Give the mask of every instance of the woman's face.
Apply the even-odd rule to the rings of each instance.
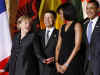
[[[64,20],[63,10],[61,9],[60,8],[59,12],[61,19]]]
[[[31,28],[31,25],[29,20],[27,19],[24,20],[23,19],[20,25],[22,31],[23,30],[28,30],[28,32]]]

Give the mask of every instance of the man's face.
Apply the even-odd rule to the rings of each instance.
[[[86,8],[86,12],[88,16],[88,18],[92,19],[96,17],[97,13],[97,8],[95,4],[93,3],[88,3]]]
[[[44,23],[46,27],[52,27],[54,23],[54,16],[50,13],[45,13],[44,18]]]

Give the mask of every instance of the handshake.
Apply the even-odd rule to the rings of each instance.
[[[51,58],[44,59],[42,62],[45,64],[49,64],[53,62],[54,61],[54,57],[49,57]]]

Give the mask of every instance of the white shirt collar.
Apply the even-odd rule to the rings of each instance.
[[[51,33],[54,29],[54,27],[50,27],[52,28],[46,28],[46,32],[48,30],[50,30]]]
[[[90,18],[90,22],[91,21],[94,23],[96,23],[99,17],[100,16],[96,16],[95,18],[91,20]]]
[[[46,34],[48,29],[50,32],[49,33],[49,37],[50,37],[54,29],[54,27],[50,27],[52,28],[46,28]]]
[[[92,27],[92,33],[94,29],[97,22],[99,18],[99,16],[96,16],[95,18],[91,20],[91,19],[89,20],[93,22]]]

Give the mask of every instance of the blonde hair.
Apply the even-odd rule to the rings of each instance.
[[[20,16],[17,21],[17,28],[19,31],[21,27],[20,26],[21,22],[24,20],[28,20],[30,23],[30,25],[32,20],[31,17],[23,15],[24,16]]]

